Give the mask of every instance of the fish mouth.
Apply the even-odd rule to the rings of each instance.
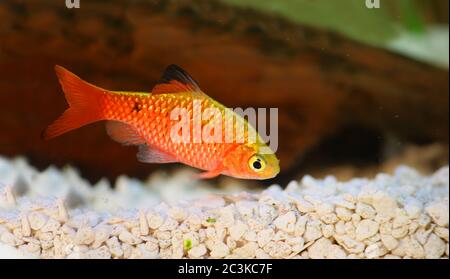
[[[273,178],[277,176],[280,172],[280,168],[279,161],[277,158],[275,158],[276,162],[272,168],[272,176],[268,178]]]
[[[263,176],[264,177],[259,178],[259,180],[263,180],[275,178],[279,173],[280,172],[280,168],[278,167],[274,167],[272,171]]]
[[[273,173],[270,177],[267,178],[269,179],[274,178],[279,174],[280,170],[279,169]]]

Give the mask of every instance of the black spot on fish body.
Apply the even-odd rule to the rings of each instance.
[[[139,113],[142,109],[142,105],[141,102],[137,101],[134,104],[132,111],[133,112]]]

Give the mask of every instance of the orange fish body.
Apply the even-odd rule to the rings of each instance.
[[[256,132],[243,118],[233,113],[226,114],[231,111],[202,92],[195,81],[184,71],[177,66],[171,65],[166,70],[160,83],[150,93],[110,91],[95,86],[82,80],[71,72],[59,66],[54,67],[70,107],[62,115],[43,132],[44,139],[49,139],[96,121],[107,120],[106,129],[111,138],[125,145],[136,145],[140,147],[137,156],[139,161],[150,163],[167,163],[180,162],[204,170],[199,178],[210,178],[222,174],[240,178],[255,179],[265,179],[274,177],[279,171],[278,161],[274,153],[260,154],[259,150],[263,147],[268,148],[260,139]],[[203,113],[208,109],[215,109],[220,112],[220,117],[198,120],[200,132],[208,125],[214,126],[214,121],[220,121],[224,123],[232,118],[232,128],[236,127],[237,123],[247,124],[243,141],[226,141],[227,131],[223,126],[218,136],[220,140],[206,142],[201,138],[196,138],[195,129],[195,113]],[[189,133],[182,141],[174,141],[174,126],[180,123],[178,117],[174,118],[172,112],[177,109],[187,112]],[[252,142],[248,140],[249,130],[257,134],[256,141]]]

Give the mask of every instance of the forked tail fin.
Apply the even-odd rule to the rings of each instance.
[[[60,135],[83,126],[103,119],[103,113],[101,107],[101,98],[107,91],[84,81],[74,74],[59,65],[55,66],[55,70],[69,106],[67,110],[43,132],[42,137],[45,139],[49,139]]]

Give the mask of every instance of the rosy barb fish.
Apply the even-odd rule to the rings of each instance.
[[[43,139],[49,139],[94,122],[105,120],[107,132],[112,139],[125,145],[135,145],[139,147],[137,157],[139,161],[149,163],[170,163],[179,162],[203,170],[197,177],[202,178],[212,178],[221,174],[244,179],[266,179],[274,177],[279,173],[279,162],[276,156],[264,142],[254,128],[242,117],[206,95],[188,73],[176,65],[170,65],[165,71],[160,82],[153,89],[151,93],[145,92],[130,92],[106,90],[84,81],[74,74],[59,65],[55,69],[69,106],[65,112],[43,132]],[[199,122],[201,130],[215,121],[226,123],[231,120],[233,129],[240,123],[245,125],[244,136],[237,140],[225,140],[230,133],[225,124],[221,126],[220,141],[195,141],[195,105],[197,101],[199,113],[212,108],[220,111],[220,116]],[[180,120],[170,115],[176,109],[188,112],[187,127],[193,129],[184,140],[174,140],[174,132],[175,125],[180,125]],[[256,134],[256,140],[249,140],[250,131]],[[271,152],[260,152],[267,149]],[[238,134],[232,130],[234,136]]]

